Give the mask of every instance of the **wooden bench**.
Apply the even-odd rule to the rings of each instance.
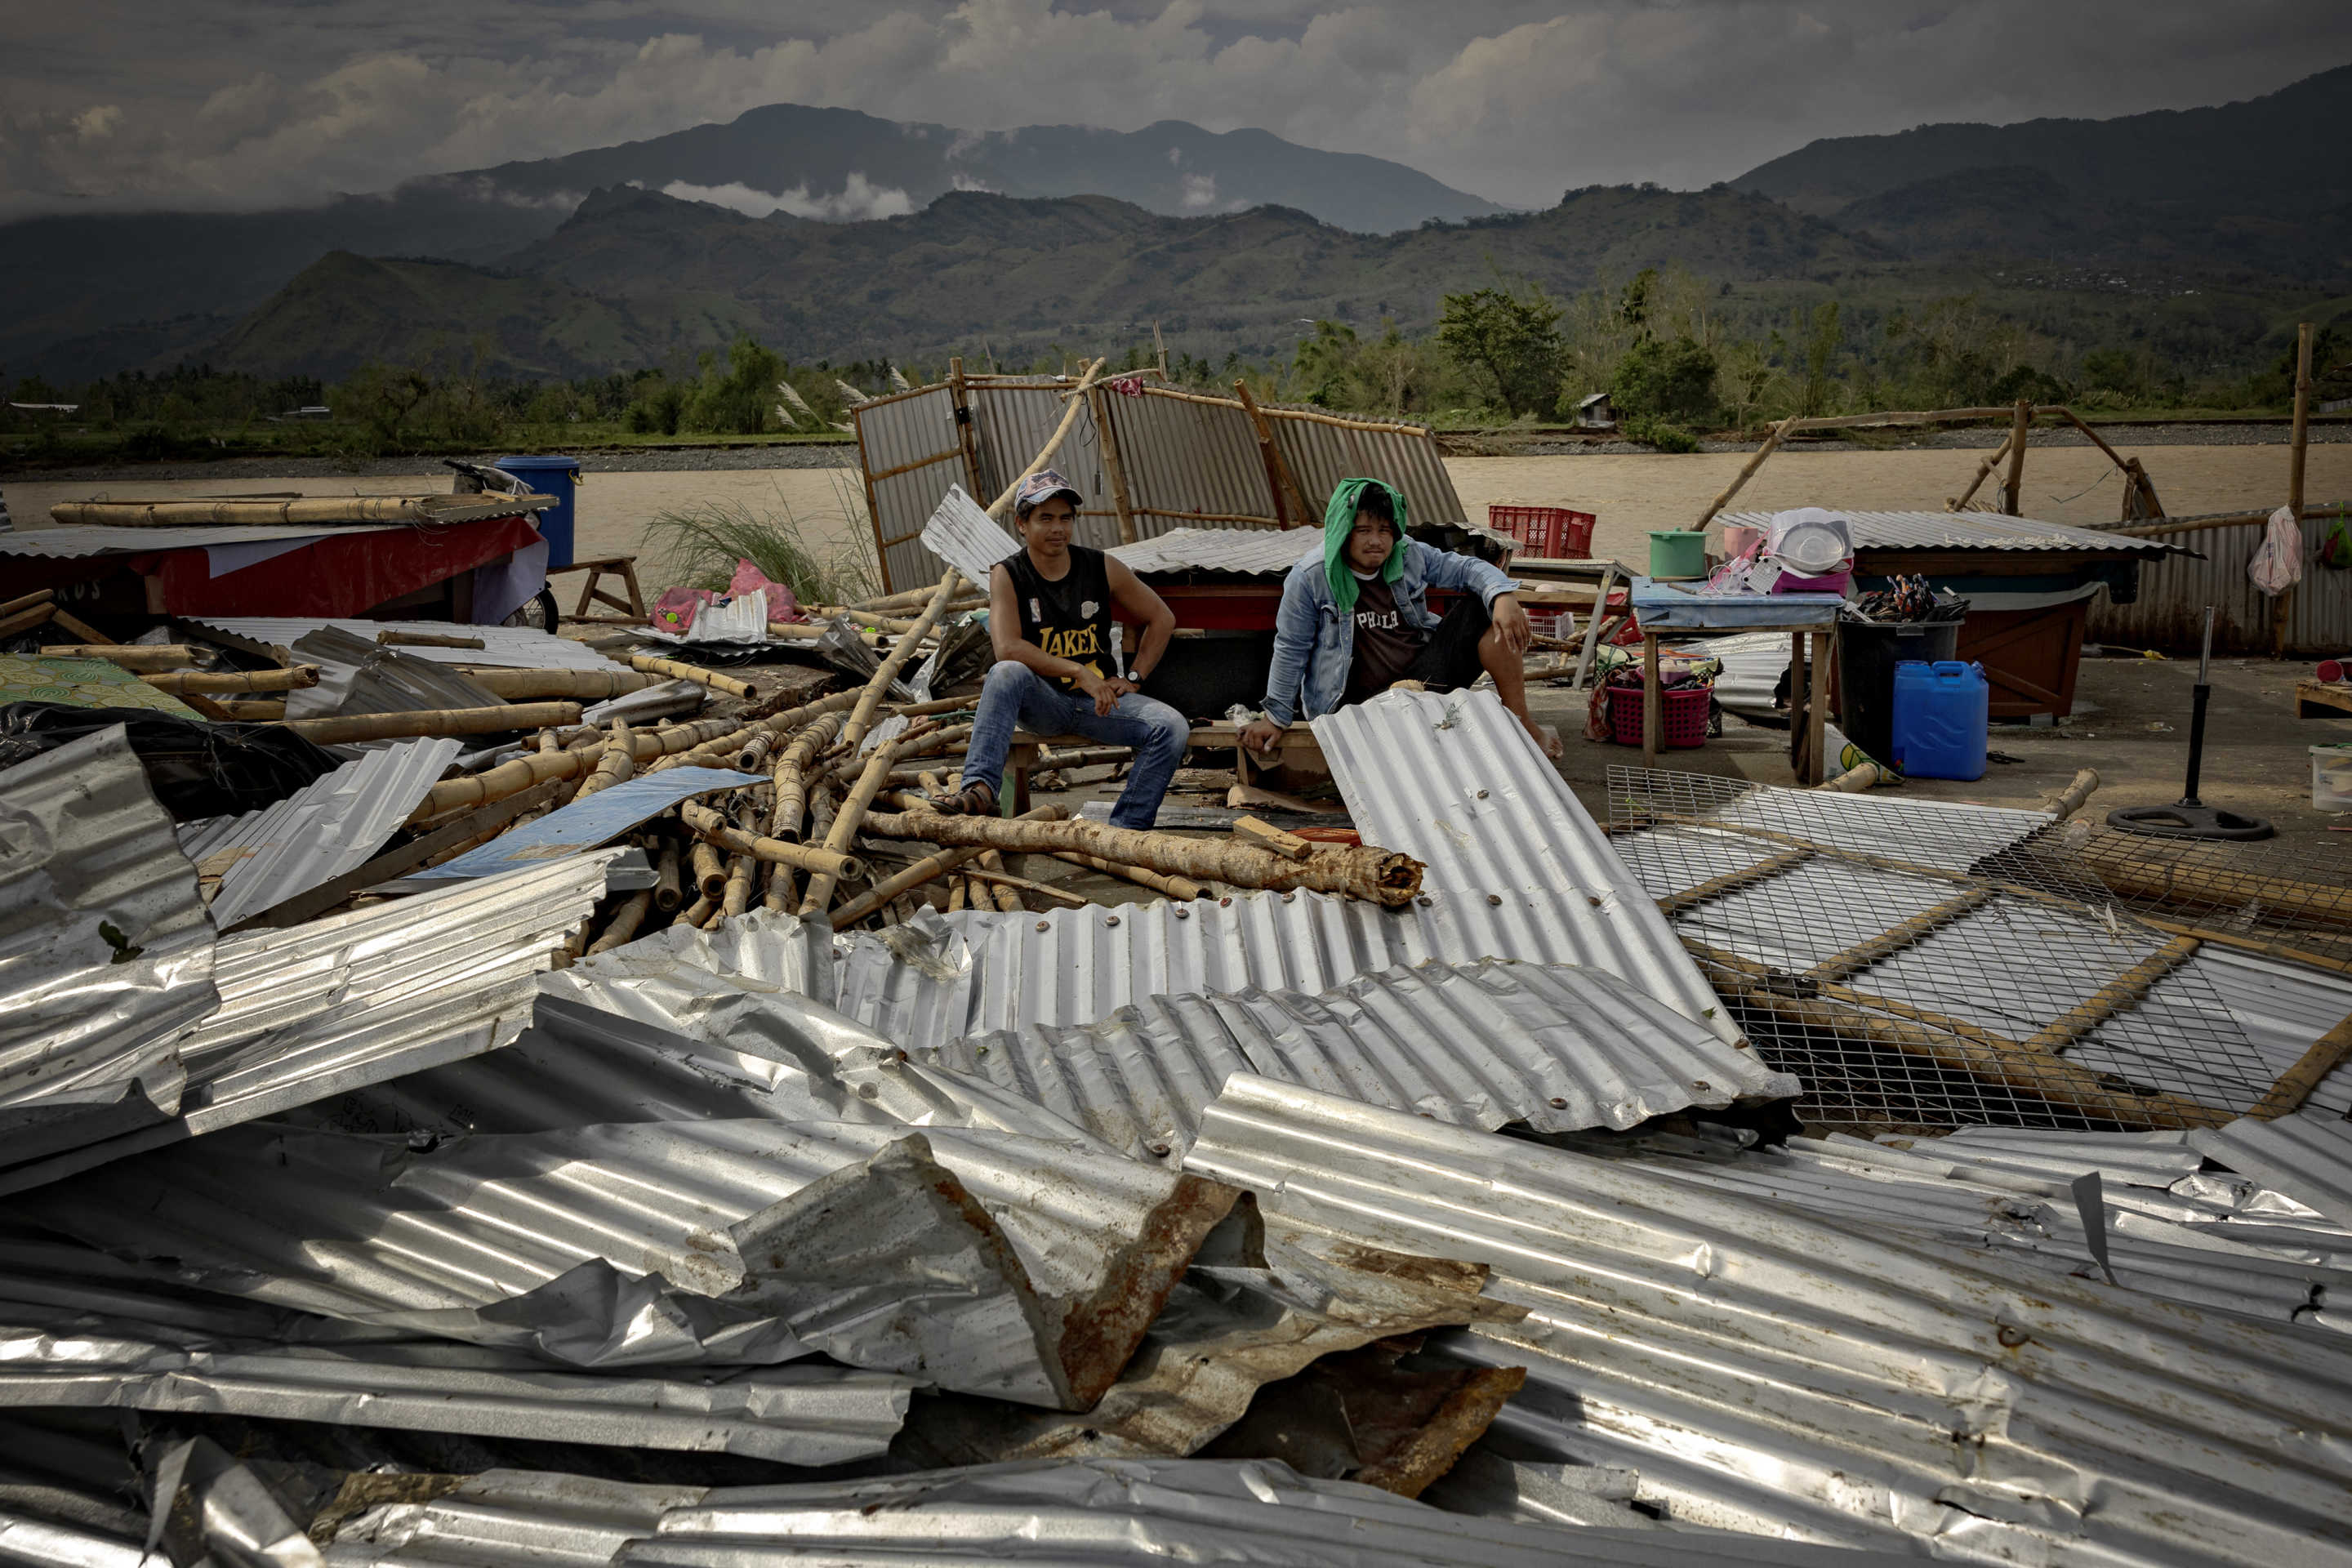
[[[620,618],[592,614],[591,605],[600,603],[620,611],[627,620],[641,624],[647,620],[648,613],[635,570],[635,555],[585,560],[547,569],[550,579],[560,574],[579,571],[588,574],[575,609],[562,618],[574,621],[607,621]],[[606,576],[617,577],[626,589],[626,602],[602,588],[603,581]]]
[[[1250,790],[1250,768],[1293,767],[1314,773],[1329,772],[1310,726],[1301,721],[1286,729],[1274,752],[1264,756],[1239,746],[1239,726],[1226,721],[1193,726],[1187,744],[1191,749],[1232,750],[1236,753],[1236,782],[1242,790]],[[1049,737],[1016,731],[1007,755],[1007,772],[1012,780],[1011,803],[1014,815],[1030,810],[1029,774],[1038,766],[1045,750],[1078,750],[1105,744],[1089,737],[1073,734]]]

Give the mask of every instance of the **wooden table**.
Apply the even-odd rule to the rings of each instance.
[[[1790,764],[1800,785],[1818,785],[1825,777],[1824,732],[1828,713],[1831,667],[1836,654],[1841,595],[1819,594],[1707,595],[1637,576],[1629,588],[1630,602],[1643,635],[1643,765],[1655,768],[1662,738],[1662,699],[1658,658],[1662,636],[1774,632],[1790,635]]]

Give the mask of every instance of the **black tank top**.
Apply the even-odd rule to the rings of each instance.
[[[1104,554],[1100,550],[1074,544],[1069,546],[1070,570],[1058,581],[1049,581],[1037,573],[1025,548],[1005,561],[1016,598],[1022,637],[1050,655],[1087,667],[1099,677],[1116,674],[1111,640],[1112,608]],[[1074,689],[1075,682],[1066,679],[1056,682],[1065,689]]]

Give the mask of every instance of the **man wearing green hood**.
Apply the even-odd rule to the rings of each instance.
[[[1444,552],[1406,537],[1407,504],[1401,490],[1379,479],[1353,478],[1340,481],[1326,507],[1323,550],[1302,558],[1286,578],[1264,708],[1266,716],[1244,727],[1242,743],[1262,752],[1272,750],[1287,724],[1368,699],[1405,679],[1441,691],[1469,686],[1484,672],[1493,675],[1498,696],[1540,747],[1556,753],[1557,747],[1528,717],[1522,662],[1533,631],[1509,577],[1475,557]],[[1457,590],[1460,596],[1442,619],[1428,609],[1425,594],[1432,588]]]

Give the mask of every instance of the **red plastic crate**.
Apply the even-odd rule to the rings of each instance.
[[[1588,559],[1596,515],[1562,508],[1522,505],[1489,504],[1489,526],[1513,539],[1522,546],[1520,552],[1531,557],[1553,559]]]
[[[1669,749],[1702,748],[1706,741],[1712,693],[1710,685],[1695,685],[1664,689],[1661,693],[1663,743]],[[1643,691],[1638,688],[1608,687],[1608,720],[1612,740],[1618,744],[1641,746],[1643,737]]]

